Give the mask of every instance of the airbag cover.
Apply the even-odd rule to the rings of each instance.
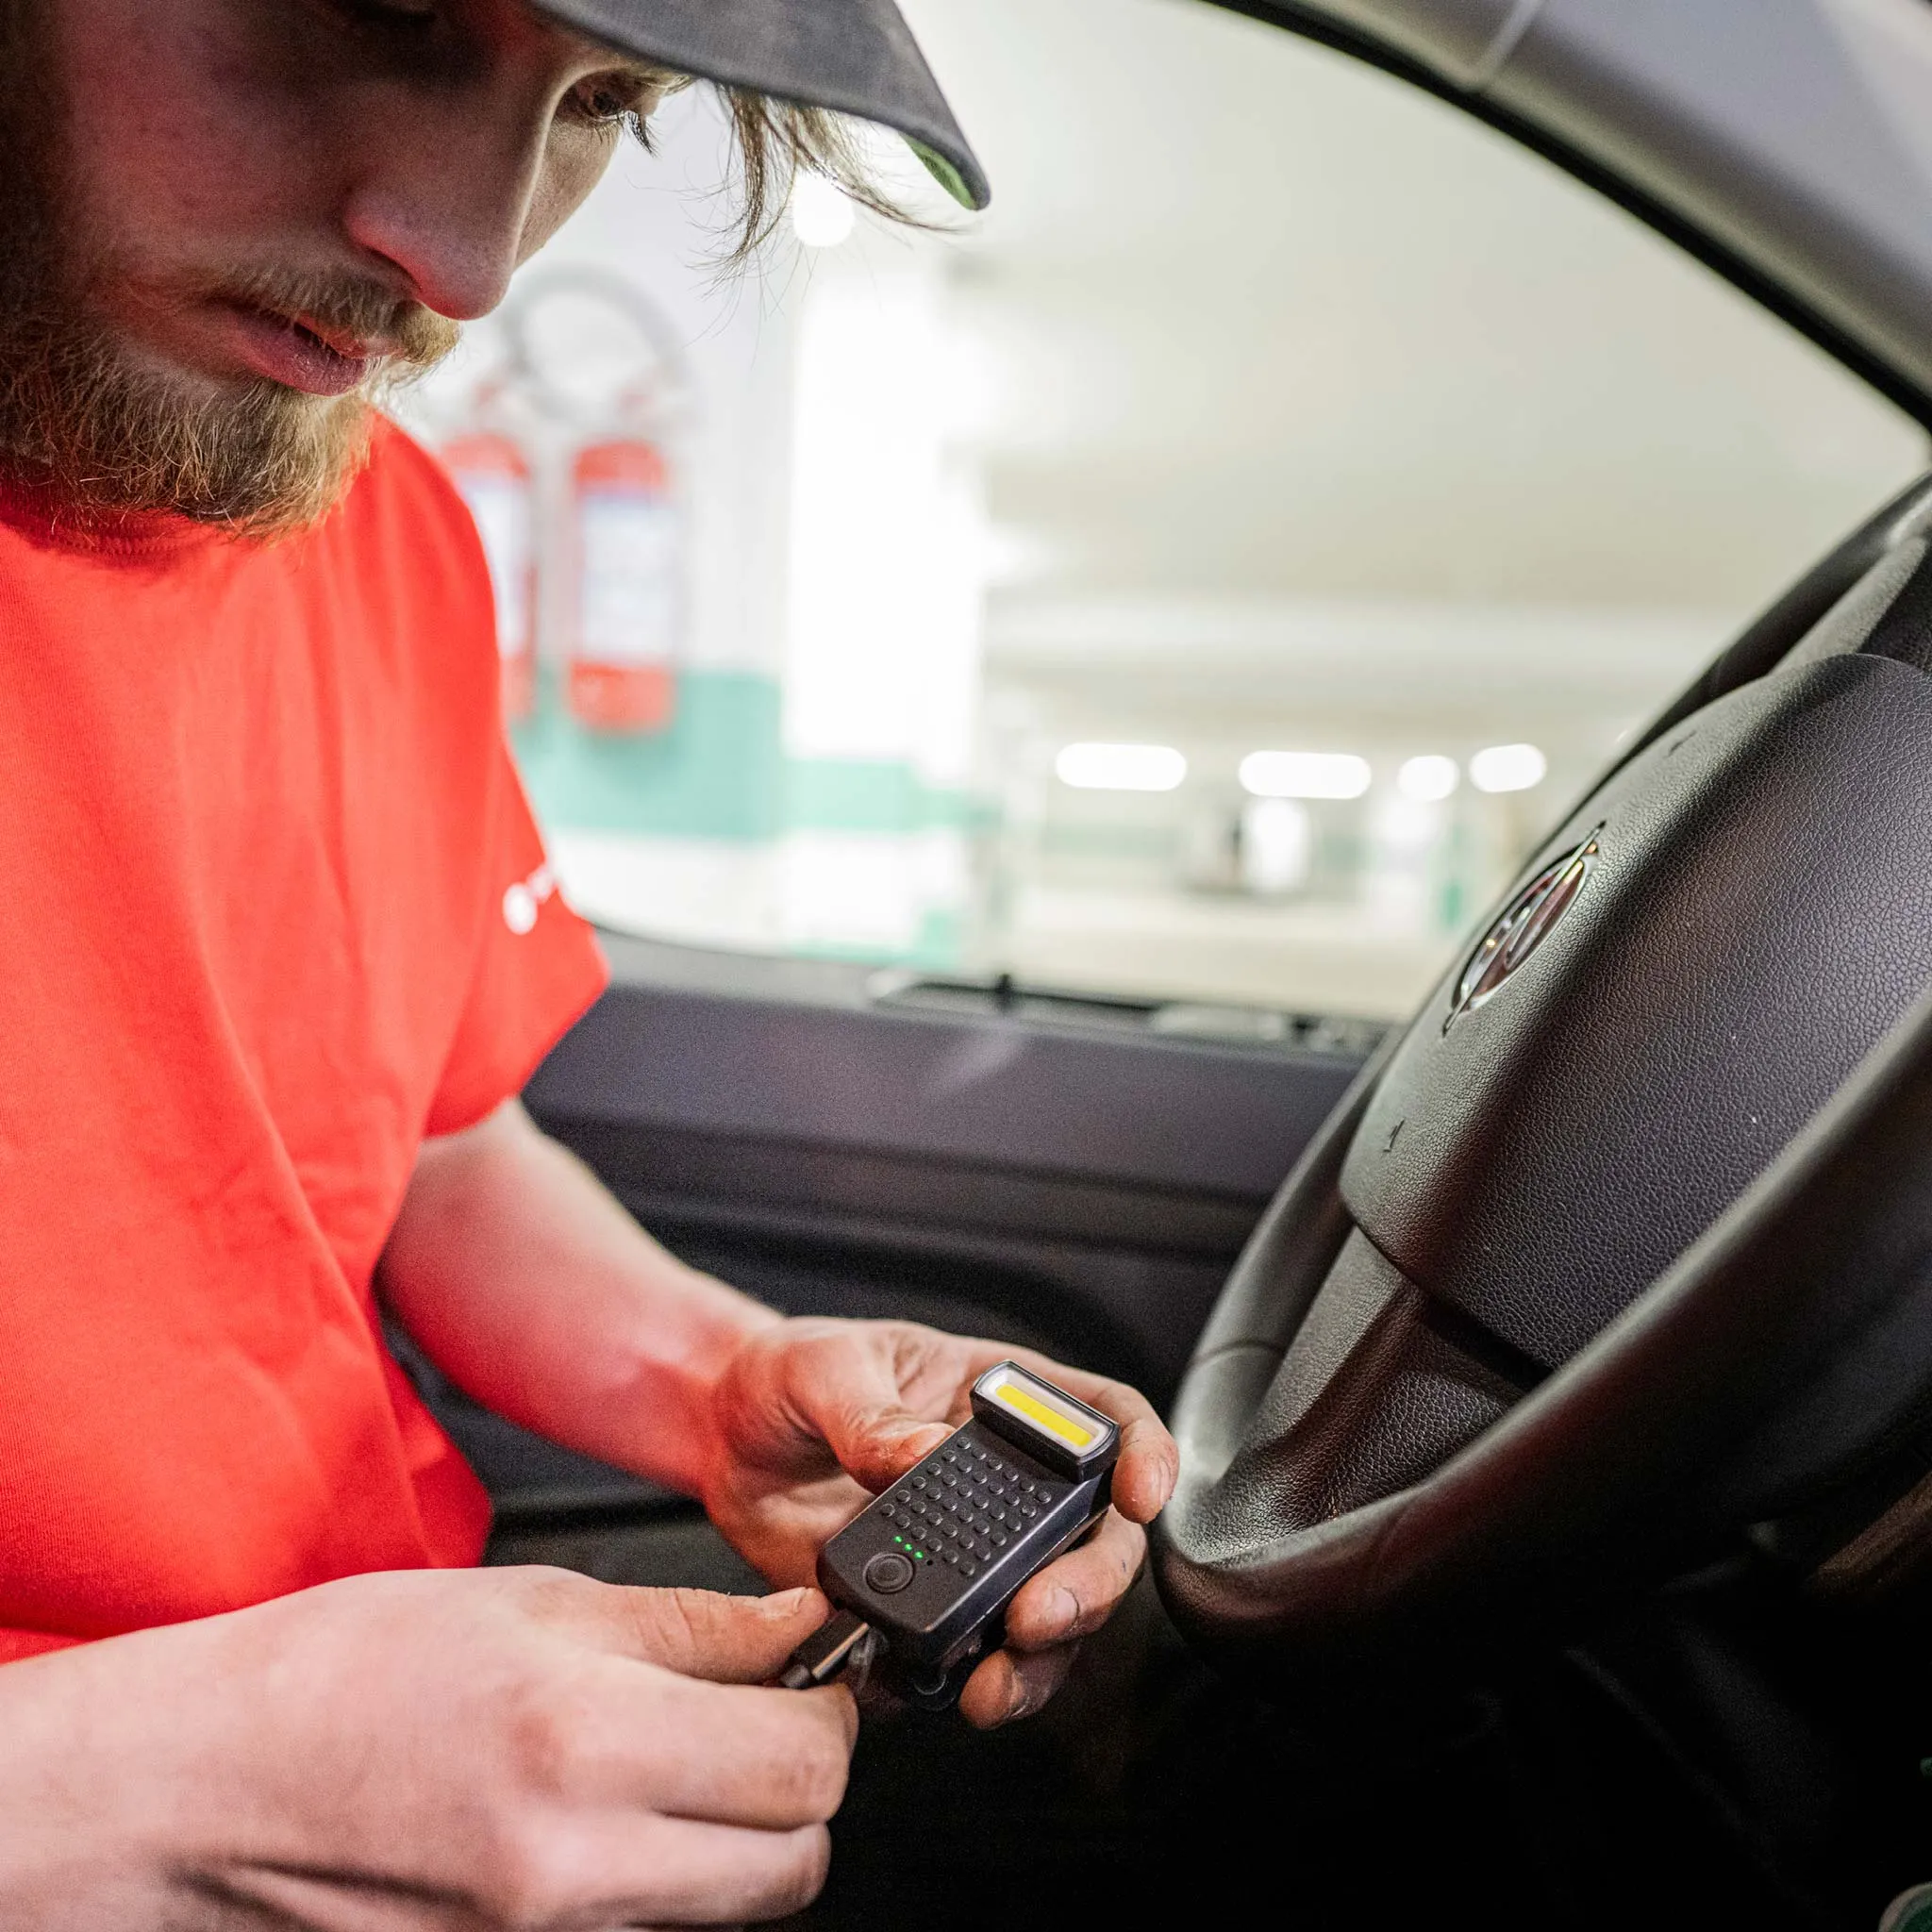
[[[1706,708],[1612,776],[1531,863],[1526,881],[1594,839],[1591,866],[1525,958],[1475,1006],[1456,1010],[1471,958],[1461,956],[1391,1063],[1344,1163],[1341,1192],[1357,1224],[1409,1281],[1454,1304],[1547,1368],[1573,1355],[1667,1267],[1766,1166],[1932,979],[1932,677],[1889,659],[1853,656],[1773,675]]]

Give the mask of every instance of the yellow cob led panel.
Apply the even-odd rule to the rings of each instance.
[[[1032,1423],[1055,1435],[1076,1450],[1083,1450],[1095,1440],[1095,1432],[1058,1411],[1027,1389],[1009,1378],[998,1385],[991,1392],[993,1398]]]

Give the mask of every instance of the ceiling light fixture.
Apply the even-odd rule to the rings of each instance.
[[[1354,799],[1368,791],[1372,774],[1367,760],[1351,754],[1275,751],[1257,751],[1242,758],[1239,770],[1240,782],[1248,792],[1259,797],[1310,799]]]
[[[1439,755],[1421,755],[1407,759],[1400,767],[1397,775],[1397,788],[1406,798],[1420,802],[1437,802],[1449,798],[1457,789],[1461,774],[1454,758]]]
[[[1063,747],[1056,757],[1055,771],[1061,782],[1075,789],[1126,791],[1161,792],[1175,790],[1183,781],[1188,770],[1186,758],[1175,748],[1152,744],[1099,742],[1077,742]]]
[[[1470,759],[1470,778],[1476,789],[1487,793],[1504,793],[1530,790],[1542,781],[1548,770],[1546,756],[1534,744],[1520,742],[1491,746],[1479,751]]]

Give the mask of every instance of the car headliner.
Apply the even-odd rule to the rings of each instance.
[[[1921,0],[1214,0],[1351,51],[1404,75],[1511,133],[1610,194],[1803,330],[1928,426],[1932,426],[1932,5]]]

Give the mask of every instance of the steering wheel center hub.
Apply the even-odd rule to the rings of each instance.
[[[1596,836],[1601,824],[1582,844],[1545,866],[1516,896],[1482,938],[1459,978],[1442,1030],[1446,1033],[1457,1020],[1486,1004],[1527,960],[1573,903],[1601,855]]]

